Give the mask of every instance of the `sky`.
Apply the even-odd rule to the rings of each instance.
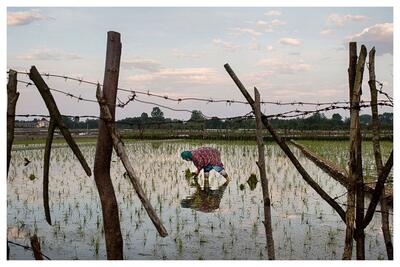
[[[348,101],[347,69],[348,65],[348,42],[357,41],[358,49],[364,43],[369,51],[375,45],[376,51],[376,79],[384,84],[383,90],[393,96],[393,9],[372,7],[340,8],[285,7],[191,8],[88,7],[16,8],[8,7],[7,12],[7,68],[28,72],[31,65],[35,65],[40,72],[72,76],[95,82],[103,82],[107,31],[121,32],[122,50],[119,87],[134,90],[148,91],[174,97],[196,97],[220,99],[245,100],[240,92],[224,69],[224,64],[228,62],[252,95],[254,86],[258,87],[263,101],[310,101],[315,102]],[[180,109],[200,110],[207,116],[229,117],[242,115],[250,112],[250,106],[241,104],[225,104],[189,102],[176,103],[146,96],[137,97],[141,100],[150,101]],[[18,89],[21,93],[17,106],[17,114],[48,114],[44,103],[35,87],[20,84]],[[62,115],[99,115],[98,104],[79,101],[53,92]],[[50,87],[66,91],[79,96],[95,99],[95,87],[61,79],[44,79]],[[132,102],[123,109],[117,109],[117,118],[135,117],[146,111],[149,115],[154,105]],[[262,111],[266,114],[273,114],[294,108],[263,104]],[[173,111],[161,108],[167,118],[190,119],[190,113]],[[366,68],[362,99],[369,100],[368,73]],[[129,100],[130,94],[119,91],[118,96],[121,101]],[[18,79],[29,81],[27,76],[19,74]],[[348,111],[340,111],[343,117],[348,117]],[[380,110],[393,112],[389,107]],[[329,118],[334,111],[326,114]],[[314,107],[303,107],[308,110]]]

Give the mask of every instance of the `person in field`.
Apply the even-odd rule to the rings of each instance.
[[[204,178],[208,183],[209,172],[213,169],[219,173],[228,181],[230,181],[230,178],[226,172],[223,164],[221,161],[220,153],[217,149],[210,147],[201,147],[194,150],[188,151],[184,151],[180,154],[182,158],[187,161],[192,161],[197,169],[193,174],[196,178],[202,169],[204,170]]]

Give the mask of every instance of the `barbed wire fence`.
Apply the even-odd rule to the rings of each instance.
[[[216,119],[228,121],[236,121],[254,119],[254,104],[246,89],[242,90],[236,80],[235,82],[241,90],[248,101],[242,101],[231,99],[219,99],[195,97],[172,97],[168,95],[156,93],[149,91],[135,90],[124,88],[116,88],[117,92],[129,93],[124,100],[119,98],[114,99],[114,103],[108,103],[104,105],[107,101],[101,98],[100,92],[103,85],[99,83],[69,76],[49,73],[37,73],[40,79],[43,77],[60,79],[91,85],[97,88],[96,94],[97,99],[93,99],[85,97],[57,88],[50,88],[44,83],[44,87],[51,91],[65,96],[83,103],[95,103],[100,105],[101,109],[100,116],[75,114],[77,115],[60,115],[56,107],[56,111],[52,110],[47,103],[42,91],[39,88],[37,80],[33,82],[16,79],[15,75],[15,87],[18,83],[28,87],[35,85],[41,92],[43,98],[49,110],[50,115],[40,114],[11,114],[7,113],[7,118],[14,117],[37,117],[50,118],[49,136],[50,140],[50,148],[46,145],[46,150],[49,157],[53,135],[55,126],[53,121],[55,117],[79,118],[94,119],[99,121],[106,125],[113,142],[112,146],[122,152],[118,153],[120,155],[124,154],[123,145],[118,134],[113,127],[114,124],[138,125],[136,123],[121,121],[114,121],[110,111],[108,118],[104,117],[104,112],[102,108],[111,109],[119,108],[123,109],[131,104],[136,102],[174,111],[192,114],[196,111],[201,113],[203,119],[199,120],[176,120],[165,122],[156,121],[146,123],[148,124],[202,122],[207,119]],[[269,125],[268,119],[283,119],[304,117],[318,113],[336,110],[342,110],[359,111],[364,108],[382,106],[393,107],[393,97],[383,90],[383,83],[378,81],[373,81],[380,87],[376,91],[386,98],[375,101],[345,101],[319,102],[299,101],[259,101],[259,105],[296,106],[296,108],[283,112],[272,114],[262,114],[262,122],[270,132],[273,137],[292,161],[305,180],[316,190],[318,194],[332,206],[345,222],[343,208],[325,192],[319,186],[315,181],[313,181],[294,156],[283,140],[275,133],[273,128]],[[191,110],[183,108],[178,108],[144,99],[146,97],[165,100],[179,104],[185,101],[190,101],[206,103],[224,104],[229,106],[233,104],[241,104],[252,106],[252,111],[240,116],[226,117],[210,116],[199,110]],[[161,236],[166,237],[167,233],[157,217],[145,196],[140,198],[148,213]],[[121,254],[117,251],[113,251],[113,255],[107,253],[108,259],[118,259],[122,258],[122,245],[113,243],[115,248],[121,249]],[[375,188],[373,200],[368,208],[368,215],[375,212],[377,199],[376,201],[375,193],[379,190]],[[385,184],[388,173],[383,172],[379,174],[377,188],[379,183]],[[130,178],[139,196],[140,195],[140,185],[131,174]],[[105,223],[104,227],[106,234],[106,247],[112,242],[118,242],[107,236],[107,227]],[[27,75],[32,81],[32,68],[31,72],[13,71],[16,74]],[[366,225],[361,225],[363,230],[369,222],[370,218],[366,215],[363,223]],[[302,110],[298,107],[311,106],[315,109]],[[383,169],[391,168],[389,159]],[[103,209],[103,218],[106,218],[107,211]],[[347,204],[348,207],[359,207],[353,204]],[[127,170],[129,169],[129,161],[126,166],[124,162],[124,165]],[[97,183],[96,185],[100,194],[100,187]],[[60,130],[65,126],[59,124]],[[100,126],[99,128],[99,136],[101,135]],[[236,75],[230,77],[232,77],[237,79]],[[121,157],[121,160],[128,160]],[[7,73],[11,73],[10,69]]]

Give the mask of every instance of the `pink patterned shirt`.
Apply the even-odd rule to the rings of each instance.
[[[223,163],[221,162],[220,153],[217,149],[210,147],[202,147],[191,151],[192,153],[192,160],[194,164],[197,168],[199,170],[203,169],[205,167],[210,164],[219,166],[223,167]]]

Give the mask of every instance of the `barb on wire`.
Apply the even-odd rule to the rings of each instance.
[[[379,85],[379,89],[377,89],[378,92],[386,97],[392,104],[393,106],[393,97],[389,96],[389,94],[387,94],[387,93],[383,91],[383,83],[376,80],[374,81]]]

